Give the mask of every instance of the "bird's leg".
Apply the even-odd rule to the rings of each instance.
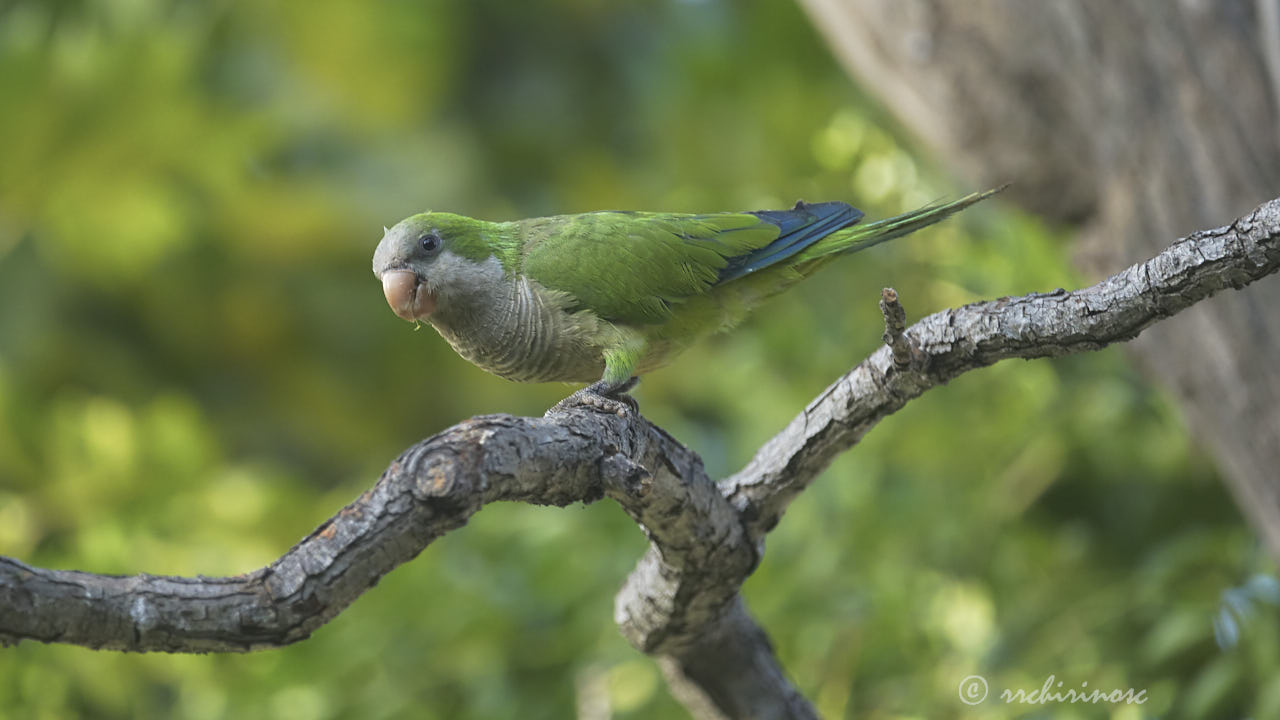
[[[638,346],[605,351],[605,371],[601,379],[575,392],[555,405],[549,412],[562,411],[576,405],[583,405],[604,411],[614,413],[621,417],[625,416],[627,409],[638,413],[638,406],[634,398],[627,394],[639,381],[639,376],[632,375],[643,347]]]

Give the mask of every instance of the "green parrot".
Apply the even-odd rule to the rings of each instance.
[[[994,189],[867,224],[858,224],[864,213],[843,202],[798,203],[790,210],[696,214],[608,211],[492,223],[446,212],[426,212],[409,217],[385,231],[372,260],[390,308],[404,320],[429,322],[461,356],[486,371],[514,381],[592,383],[567,398],[618,409],[615,398],[630,389],[640,375],[665,365],[700,336],[734,327],[758,304],[818,270],[839,255],[856,252],[933,224],[999,191]]]

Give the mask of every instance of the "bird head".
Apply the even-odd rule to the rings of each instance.
[[[427,320],[435,311],[439,302],[446,302],[460,291],[460,266],[474,263],[469,257],[477,254],[477,244],[482,242],[476,227],[477,221],[450,213],[428,212],[411,216],[385,231],[373,257],[373,272],[380,279],[387,302],[396,315],[408,321]]]

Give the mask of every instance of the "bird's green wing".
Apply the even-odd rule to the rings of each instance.
[[[523,220],[525,237],[524,274],[547,287],[569,293],[579,306],[608,320],[636,324],[660,323],[670,318],[674,306],[691,297],[706,294],[716,283],[727,282],[787,258],[838,228],[856,221],[862,214],[841,202],[797,206],[794,210],[751,213],[720,213],[696,215],[629,212],[603,212]]]
[[[778,228],[750,214],[689,215],[628,212],[600,212],[580,215],[543,218],[528,221],[524,274],[547,287],[569,293],[579,306],[609,320],[637,324],[660,323],[671,317],[672,306],[687,298],[706,293],[732,258],[765,246],[778,237]]]

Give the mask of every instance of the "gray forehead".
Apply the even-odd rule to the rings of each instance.
[[[402,264],[406,259],[405,244],[413,241],[412,235],[416,235],[400,224],[390,230],[385,232],[374,252],[372,266],[375,274],[387,268],[397,264]],[[411,251],[412,244],[408,247]]]

